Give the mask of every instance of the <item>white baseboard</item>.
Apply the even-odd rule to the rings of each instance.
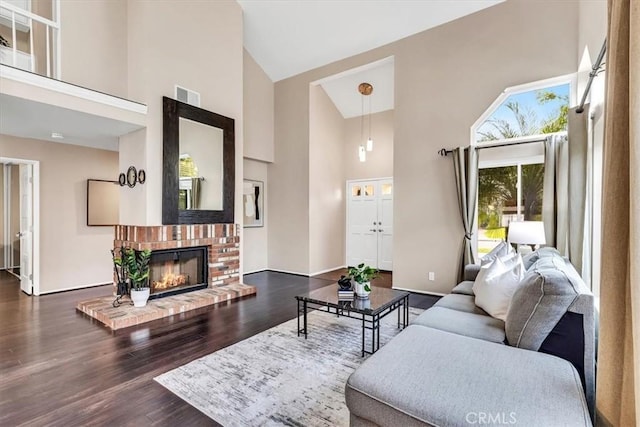
[[[314,276],[317,275],[322,274],[340,269],[346,268],[345,264],[341,266],[339,266],[331,268],[316,272],[312,273],[310,273],[310,276]]]
[[[106,281],[102,282],[89,284],[73,286],[65,288],[63,288],[52,290],[41,291],[39,295],[42,295],[62,292],[81,289],[96,287],[108,285],[112,285],[114,283],[111,281]]]
[[[261,268],[263,269],[258,269],[250,271],[246,271],[242,273],[244,275],[256,273],[267,271],[269,270],[266,268]]]
[[[268,268],[268,269],[264,271],[270,271],[282,273],[290,274],[308,277],[310,276],[309,273],[305,273],[292,271],[277,269],[272,268]]]
[[[444,296],[448,294],[435,292],[421,290],[411,289],[392,286],[392,289],[396,290],[407,291],[415,293],[430,295],[437,296]]]

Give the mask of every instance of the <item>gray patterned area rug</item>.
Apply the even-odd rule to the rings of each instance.
[[[348,377],[364,360],[361,356],[361,321],[329,314],[325,312],[310,312],[308,316],[309,335],[307,340],[296,335],[296,318],[159,376],[155,380],[212,419],[225,426],[347,426],[349,422],[349,413],[344,400],[344,388]],[[397,328],[397,317],[395,311],[381,321],[380,340],[382,346],[400,332]],[[410,308],[410,321],[424,310]]]

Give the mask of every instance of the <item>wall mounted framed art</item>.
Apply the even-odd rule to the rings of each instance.
[[[264,227],[264,184],[262,181],[248,180],[243,180],[243,227]]]

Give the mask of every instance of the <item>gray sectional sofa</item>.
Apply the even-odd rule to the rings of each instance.
[[[558,426],[591,426],[594,406],[595,358],[595,316],[593,296],[572,265],[553,248],[542,248],[524,258],[526,273],[512,299],[505,321],[493,318],[475,305],[472,285],[480,266],[467,266],[464,281],[417,318],[403,331],[364,362],[348,379],[345,395],[352,426],[442,426],[485,425]]]

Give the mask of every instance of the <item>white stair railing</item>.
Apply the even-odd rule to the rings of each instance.
[[[0,63],[6,63],[6,59],[3,54],[9,50],[11,57],[11,61],[9,65],[23,69],[27,68],[32,72],[37,72],[36,67],[36,59],[34,47],[34,21],[43,24],[45,29],[45,42],[46,68],[45,72],[47,77],[59,78],[61,66],[59,57],[60,47],[60,24],[4,1],[0,0],[0,10],[4,9],[10,13],[9,19],[11,26],[12,41],[10,48],[3,47],[0,51]],[[19,21],[27,22],[29,37],[30,51],[28,54],[18,50],[17,35],[17,26],[19,17],[24,17]],[[54,8],[56,16],[59,16],[58,1],[54,0]],[[25,56],[29,56],[29,63],[26,67],[24,62],[18,59]],[[52,37],[54,41],[53,47],[51,41]],[[3,13],[5,19],[8,17]]]

